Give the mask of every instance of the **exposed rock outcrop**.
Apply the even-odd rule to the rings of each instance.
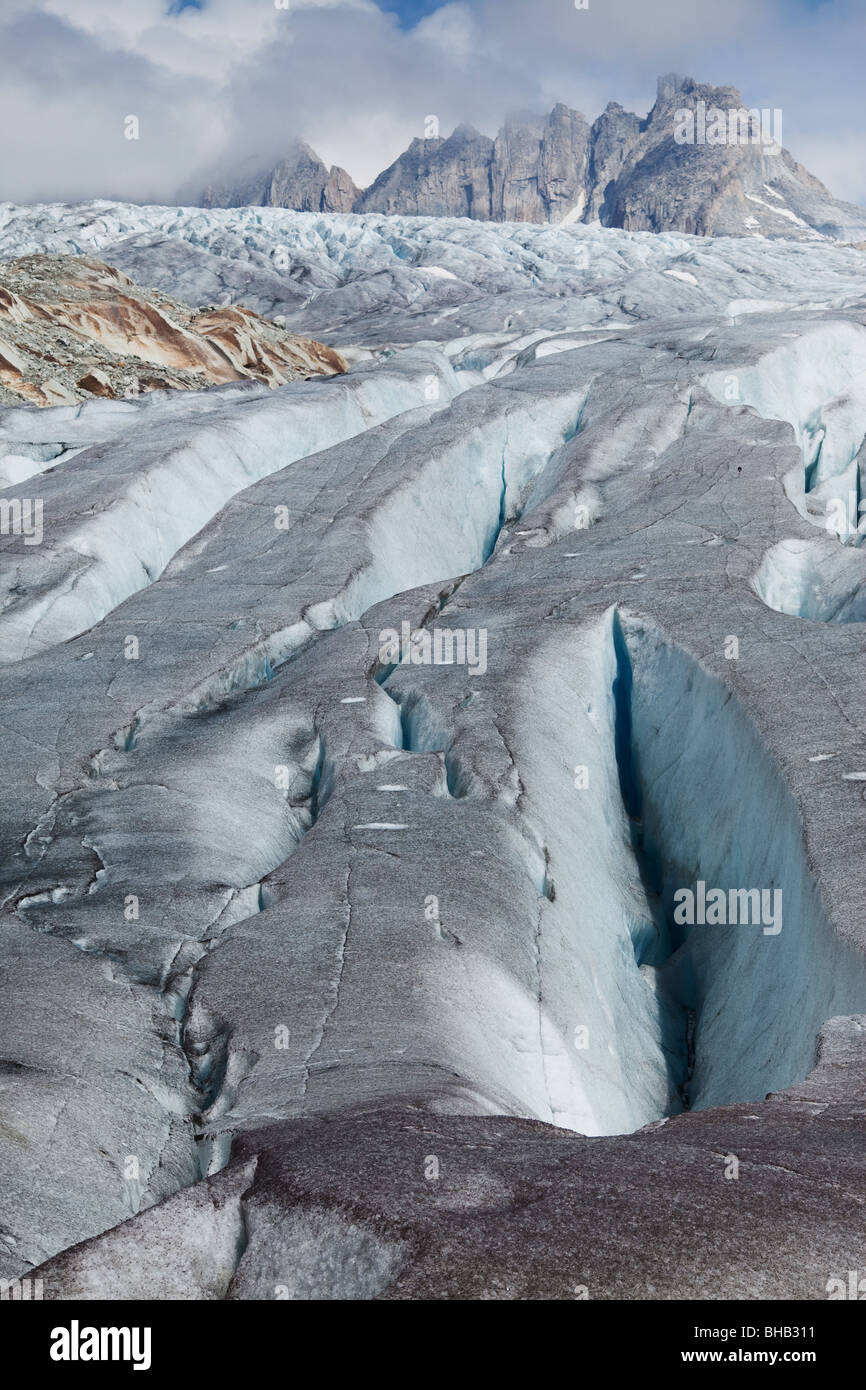
[[[408,148],[357,200],[354,210],[414,215],[463,216],[485,221],[492,220],[491,197],[491,170],[495,142],[468,125],[459,125],[447,139],[414,139]]]
[[[26,401],[42,406],[65,404],[94,397],[128,396],[163,388],[195,389],[250,378],[275,387],[300,376],[327,375],[346,370],[341,356],[323,344],[291,334],[242,306],[194,309],[155,290],[142,289],[118,270],[92,257],[33,255],[0,264],[0,402]]]
[[[596,161],[598,180],[594,190],[599,218],[604,224],[637,231],[677,231],[702,235],[742,235],[750,231],[805,240],[825,235],[844,240],[866,221],[866,212],[834,200],[823,184],[771,139],[779,123],[772,110],[764,114],[763,136],[758,122],[737,124],[735,113],[745,113],[743,100],[736,88],[701,85],[688,78],[667,77],[659,80],[657,100],[645,123],[632,124],[635,118],[610,106],[594,128],[594,138],[608,157]],[[692,124],[682,113],[691,113]]]

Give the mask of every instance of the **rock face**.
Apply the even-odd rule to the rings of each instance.
[[[547,118],[510,117],[494,141],[463,125],[447,139],[416,140],[357,200],[353,211],[411,215],[464,216],[483,221],[517,220],[535,222],[577,220],[585,194],[590,129],[581,114],[559,104]]]
[[[274,276],[306,272],[298,318],[328,326],[353,364],[347,373],[270,390],[259,382],[0,413],[0,470],[20,470],[0,494],[0,696],[5,772],[0,782],[0,1058],[0,1274],[42,1273],[46,1297],[369,1298],[826,1298],[835,1282],[866,1278],[864,1079],[866,1008],[865,547],[857,503],[866,485],[866,319],[862,253],[839,246],[427,218],[97,206],[3,211],[0,250],[134,247],[157,277],[222,269],[222,284],[274,294]],[[289,269],[267,268],[272,245],[288,248]]]
[[[600,220],[604,226],[609,215],[605,199],[613,195],[624,166],[639,143],[645,124],[637,116],[627,112],[617,103],[610,103],[600,117],[594,122],[591,133],[587,202],[585,216],[586,221]]]
[[[362,193],[341,169],[328,170],[306,144],[268,175],[217,195],[210,189],[202,198],[203,206],[271,205],[307,211],[377,212],[392,215],[468,217],[482,221],[594,222],[630,230],[677,231],[701,235],[765,235],[800,240],[828,237],[856,244],[866,233],[866,210],[833,199],[826,188],[771,138],[778,133],[774,112],[743,125],[730,114],[744,111],[742,98],[735,88],[700,85],[689,78],[661,77],[656,104],[644,120],[612,102],[590,128],[582,114],[559,103],[547,117],[511,115],[493,141],[465,124],[446,138],[418,139]],[[692,113],[693,142],[682,138],[690,133],[682,113]]]
[[[626,114],[609,107],[597,125],[599,142],[608,153],[607,168],[602,157],[595,193],[599,216],[604,225],[651,231],[675,230],[702,235],[742,235],[751,232],[802,239],[823,235],[855,241],[864,222],[865,210],[834,201],[824,186],[779,146],[751,138],[731,141],[732,113],[743,111],[743,98],[734,87],[717,88],[674,77],[660,79],[657,102],[637,133]],[[677,131],[691,134],[691,127],[679,117],[682,112],[694,112],[694,142],[678,143]],[[769,136],[775,127],[771,112],[765,126]]]
[[[559,103],[544,120],[509,118],[496,138],[491,173],[491,211],[493,220],[548,222],[574,221],[579,219],[585,207],[590,151],[590,130],[582,114]]]
[[[318,342],[290,335],[244,307],[227,307],[195,310],[155,290],[143,290],[114,267],[87,257],[35,255],[0,263],[0,402],[25,400],[44,407],[98,397],[110,398],[166,388],[188,389],[252,378],[276,387],[301,375],[326,374],[346,370],[342,358]]]
[[[416,215],[472,217],[482,221],[492,220],[490,172],[495,142],[467,125],[460,125],[447,139],[413,140],[407,151],[377,178],[373,185],[358,197],[354,210]]]
[[[324,212],[352,212],[360,191],[345,171],[337,166],[328,168],[305,142],[298,142],[287,157],[276,164],[271,170],[254,174],[239,186],[228,187],[212,186],[205,190],[200,203],[206,207],[235,207],[249,205],[288,207],[301,211]]]

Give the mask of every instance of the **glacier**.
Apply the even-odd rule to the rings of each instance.
[[[0,534],[0,686],[4,711],[0,1274],[40,1273],[50,1297],[284,1298],[563,1297],[585,1284],[593,1297],[822,1297],[830,1273],[866,1264],[855,1193],[866,1176],[861,1114],[866,1050],[864,563],[858,512],[866,447],[866,304],[862,252],[852,247],[449,219],[158,208],[102,203],[0,208],[0,255],[88,253],[189,302],[241,302],[337,349],[351,365],[345,377],[0,411],[0,503],[43,499],[44,543]],[[781,891],[781,931],[742,924],[677,927],[672,894],[702,880],[720,889]],[[453,632],[484,636],[485,667],[436,658]],[[734,1153],[749,1174],[734,1205],[727,1200],[721,1158]],[[383,634],[406,631],[416,639],[389,654]]]

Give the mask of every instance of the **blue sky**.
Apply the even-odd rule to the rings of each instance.
[[[381,10],[392,12],[396,15],[404,28],[413,26],[420,19],[438,9],[444,8],[443,0],[375,0]],[[787,0],[791,10],[815,11],[822,8],[829,9],[833,6],[835,0]],[[180,4],[202,6],[207,0],[180,0]],[[647,0],[648,5],[653,0]]]
[[[784,144],[838,195],[866,203],[866,105],[862,98],[862,60],[866,45],[866,0],[592,0],[583,12],[568,0],[290,0],[287,11],[266,0],[0,0],[0,126],[5,132],[2,197],[20,200],[108,196],[169,201],[234,163],[278,158],[294,138],[306,138],[328,163],[339,163],[362,185],[371,181],[436,114],[444,134],[464,120],[493,135],[509,109],[547,110],[561,100],[593,119],[611,99],[644,115],[654,100],[656,77],[669,71],[740,89],[746,105],[782,108]],[[122,134],[126,114],[140,116],[141,140],[127,143]]]
[[[421,19],[442,7],[438,0],[379,0],[379,8],[387,12],[393,12],[398,18],[402,28],[412,27]]]
[[[443,0],[377,0],[378,8],[384,12],[393,13],[399,21],[401,28],[406,29],[413,27],[417,22],[438,9],[443,8]],[[205,8],[207,0],[171,0],[167,8],[169,13],[177,13],[190,8],[201,10]],[[827,0],[803,0],[808,5],[827,3]]]

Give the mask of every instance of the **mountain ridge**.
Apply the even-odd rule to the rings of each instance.
[[[462,122],[447,137],[417,138],[363,190],[340,165],[328,167],[305,141],[296,142],[282,160],[243,178],[212,180],[198,200],[201,207],[274,206],[300,211],[466,217],[486,222],[518,221],[561,224],[596,221],[626,230],[675,231],[700,235],[763,235],[810,241],[817,237],[856,242],[866,238],[866,210],[833,198],[825,186],[774,139],[777,113],[764,112],[764,123],[737,127],[738,116],[748,112],[736,87],[715,87],[671,74],[659,78],[655,104],[644,119],[611,101],[591,125],[582,113],[558,102],[547,116],[521,112],[509,114],[493,138]],[[683,113],[694,113],[691,140]]]

